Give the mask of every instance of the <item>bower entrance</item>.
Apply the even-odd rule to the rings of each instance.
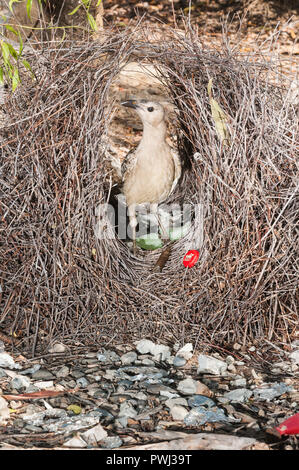
[[[146,337],[164,342],[189,341],[202,350],[247,341],[262,343],[265,338],[274,342],[289,342],[295,337],[298,320],[296,249],[298,242],[296,223],[298,216],[295,149],[298,123],[295,104],[282,86],[271,85],[272,71],[266,63],[255,63],[226,51],[204,49],[191,31],[184,36],[171,32],[164,42],[150,41],[134,33],[110,33],[101,45],[94,42],[44,50],[42,61],[34,62],[31,57],[38,80],[34,85],[29,81],[8,100],[6,107],[6,126],[2,129],[1,184],[3,191],[1,246],[1,332],[12,336],[18,347],[41,350],[57,339],[67,344],[104,345]],[[174,244],[168,263],[161,273],[151,272],[150,268],[159,255],[158,249],[135,261],[124,243],[113,236],[115,230],[106,218],[106,236],[98,238],[94,230],[98,222],[97,206],[106,203],[115,179],[110,156],[123,157],[127,151],[128,117],[116,114],[117,104],[129,91],[120,88],[119,75],[126,63],[141,62],[140,55],[162,76],[162,89],[177,111],[178,147],[182,158],[189,162],[176,197],[200,208],[188,233]],[[212,77],[214,98],[226,113],[230,144],[225,147],[217,135],[207,88]],[[193,269],[186,270],[182,263],[183,254],[196,243],[202,243],[200,260]]]

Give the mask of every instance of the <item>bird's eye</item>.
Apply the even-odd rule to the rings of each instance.
[[[153,112],[154,110],[154,108],[153,107],[149,107],[146,109],[150,112]]]

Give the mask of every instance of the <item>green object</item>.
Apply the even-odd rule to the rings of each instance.
[[[159,237],[157,233],[151,233],[153,234],[148,234],[136,239],[136,244],[141,248],[147,250],[155,250],[162,247],[163,246],[163,242],[162,241]]]
[[[82,411],[82,408],[78,405],[72,404],[67,407],[67,410],[72,411],[75,415],[79,415]]]

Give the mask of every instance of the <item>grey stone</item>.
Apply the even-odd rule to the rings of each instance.
[[[177,405],[188,406],[188,403],[186,399],[181,397],[176,397],[178,398],[170,398],[165,401],[165,405],[171,409],[173,406]]]
[[[183,357],[186,361],[190,359],[192,357],[193,353],[192,354],[193,349],[193,345],[190,343],[186,343],[183,347],[178,350],[176,356]]]
[[[173,389],[165,385],[161,384],[144,384],[147,385],[147,392],[159,395],[163,390],[163,392],[167,392],[174,396],[176,395],[176,391]],[[164,396],[166,396],[165,394]]]
[[[136,350],[142,354],[146,354],[148,353],[152,354],[157,361],[163,361],[170,357],[171,353],[170,352],[170,348],[167,346],[159,344],[156,344],[149,340],[145,339],[145,340],[138,341],[136,344]]]
[[[42,427],[29,424],[28,423],[25,427],[26,430],[30,432],[31,432],[35,433],[33,432],[39,433],[43,431]]]
[[[299,349],[294,351],[289,354],[289,357],[294,363],[299,365]]]
[[[70,368],[68,366],[64,366],[59,369],[59,370],[55,372],[55,375],[59,378],[63,378],[68,376],[70,372]]]
[[[183,421],[186,416],[188,413],[187,409],[181,405],[177,405],[179,404],[175,405],[170,409],[170,411],[171,415],[174,421]]]
[[[7,401],[2,397],[0,395],[0,425],[5,425],[10,416],[10,414]]]
[[[200,406],[211,408],[211,407],[215,406],[215,402],[211,399],[203,395],[194,395],[188,399],[188,405],[192,408],[194,408]]]
[[[86,388],[89,384],[89,383],[85,377],[81,377],[76,380],[76,384],[82,388]]]
[[[146,366],[154,366],[155,364],[156,363],[152,360],[148,358],[145,358],[141,360],[141,364],[145,365]]]
[[[107,422],[113,421],[114,419],[114,417],[112,413],[103,408],[96,408],[96,409],[89,412],[88,415],[90,416],[97,417],[101,418],[101,421],[104,420]]]
[[[209,409],[202,407],[196,407],[191,410],[184,418],[184,423],[189,426],[200,426],[208,422],[224,422],[228,420],[224,412],[221,408]]]
[[[135,418],[133,417],[137,416],[137,412],[134,408],[130,402],[124,402],[120,404],[120,410],[118,416],[118,418],[123,417],[130,418]]]
[[[126,416],[122,416],[118,418],[115,421],[115,423],[116,427],[125,428],[126,428],[128,423],[128,418]]]
[[[63,447],[78,448],[86,448],[88,444],[79,436],[75,436],[70,439],[66,441],[63,443]]]
[[[55,376],[49,371],[45,369],[40,369],[38,370],[32,374],[32,379],[37,380],[51,380],[55,378]]]
[[[127,365],[131,364],[135,361],[137,360],[137,354],[133,351],[126,353],[121,356],[120,359],[123,365]]]
[[[246,387],[247,381],[245,378],[235,378],[237,379],[233,380],[230,382],[232,386],[243,388],[241,387]]]
[[[122,446],[123,442],[121,438],[118,436],[112,436],[105,438],[106,439],[100,441],[99,446],[100,444],[100,447],[108,449],[116,448]]]
[[[23,389],[27,389],[31,383],[29,378],[25,377],[21,375],[17,375],[11,380],[10,385],[11,389],[15,389],[18,390]]]
[[[287,392],[292,392],[293,388],[281,382],[282,383],[267,384],[271,386],[264,388],[256,388],[253,390],[254,398],[258,400],[271,400]]]
[[[139,340],[136,344],[136,348],[137,350],[140,354],[144,354],[151,353],[152,350],[155,345],[152,341],[145,339],[140,341]]]
[[[42,424],[43,429],[49,432],[63,433],[67,432],[71,432],[79,430],[83,428],[88,428],[95,425],[99,423],[99,418],[91,416],[83,415],[76,416],[68,416],[65,418],[53,420],[50,420],[46,423]]]
[[[235,360],[233,356],[229,355],[228,355],[225,360],[228,365],[234,364]]]
[[[95,445],[100,441],[103,439],[107,438],[108,435],[106,430],[104,429],[100,423],[98,423],[98,424],[90,429],[89,429],[81,434],[82,437],[87,443],[91,445]]]
[[[74,369],[70,371],[70,375],[74,378],[77,379],[81,378],[85,376],[85,371],[81,369],[77,368],[75,369]]]
[[[5,352],[1,352],[0,355],[0,367],[4,367],[10,369],[21,369],[21,368],[20,364],[16,363],[15,362],[13,358],[7,353]]]
[[[66,349],[67,349],[65,345],[61,343],[55,343],[49,350],[50,353],[62,353],[66,351]]]
[[[192,395],[196,393],[198,386],[198,382],[191,378],[186,378],[178,383],[177,388],[177,390],[185,395]]]
[[[102,353],[97,353],[97,359],[101,362],[105,363],[116,362],[120,361],[120,356],[113,351],[109,350],[106,350]]]
[[[208,373],[216,375],[223,375],[227,369],[227,363],[225,362],[210,356],[204,355],[199,355],[198,358],[198,366],[197,373]]]
[[[38,371],[41,367],[41,365],[39,364],[34,364],[33,366],[20,372],[21,375],[26,375],[33,374]]]
[[[175,356],[173,359],[173,366],[177,367],[181,367],[185,366],[186,362],[187,362],[185,358],[179,356]]]
[[[223,396],[223,398],[228,400],[230,402],[234,402],[243,403],[247,401],[252,395],[253,394],[252,391],[245,388],[241,388],[225,393]]]

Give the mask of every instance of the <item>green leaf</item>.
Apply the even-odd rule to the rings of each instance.
[[[12,91],[14,92],[17,87],[20,84],[21,80],[20,82],[19,72],[17,68],[14,68],[12,80]]]
[[[9,3],[8,8],[9,6],[9,10],[13,13],[13,8],[12,10],[13,3],[15,3],[19,1],[20,0],[10,0]]]
[[[102,0],[99,0],[96,5],[97,8],[102,2]]]
[[[0,82],[3,83],[4,83],[4,71],[2,67],[0,67]]]
[[[9,62],[10,53],[9,48],[9,44],[2,40],[1,45],[2,56],[5,64],[8,64]]]
[[[67,410],[72,411],[75,415],[79,415],[82,411],[82,408],[78,405],[72,404],[67,407]]]
[[[147,250],[154,250],[162,247],[163,246],[163,242],[162,241],[159,237],[157,233],[151,233],[153,234],[148,234],[143,236],[136,239],[136,244],[141,248]]]
[[[80,4],[78,5],[77,6],[77,7],[69,13],[68,14],[68,15],[72,15],[75,14],[82,5]]]
[[[23,58],[22,62],[25,68],[30,71],[32,72],[31,66],[30,65],[28,61],[24,59]]]
[[[97,25],[94,18],[91,14],[87,12],[87,18],[92,30],[95,31],[99,30],[98,29]]]
[[[4,24],[5,28],[10,31],[17,36],[20,34],[11,26],[7,24]]]
[[[19,39],[19,51],[18,56],[20,57],[23,51],[23,41],[21,37],[21,35],[22,34],[18,33]]]
[[[27,14],[29,19],[31,19],[32,2],[34,0],[27,0],[26,7]]]
[[[9,51],[12,57],[17,60],[18,58],[18,54],[17,52],[12,45],[8,43],[8,45]]]

